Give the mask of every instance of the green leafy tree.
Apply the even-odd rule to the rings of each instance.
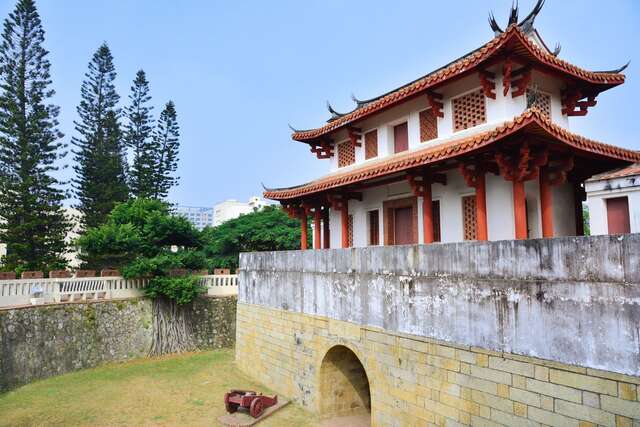
[[[107,44],[102,44],[94,54],[82,85],[81,94],[81,101],[77,109],[80,120],[75,122],[75,128],[79,136],[72,138],[76,163],[74,167],[76,176],[73,182],[78,203],[77,207],[82,213],[82,221],[85,228],[95,227],[103,223],[116,203],[127,200],[129,192],[126,181],[126,164],[123,139],[119,123],[120,110],[116,107],[120,97],[116,92],[114,82],[116,75],[112,54]]]
[[[50,64],[47,51],[42,46],[45,35],[40,18],[33,0],[19,0],[14,10],[5,21],[0,48],[0,216],[4,221],[0,235],[0,240],[7,244],[7,254],[3,261],[6,268],[27,270],[36,269],[60,268],[66,264],[62,256],[66,250],[65,237],[70,225],[61,206],[66,194],[61,188],[61,182],[53,176],[58,169],[56,163],[66,155],[61,133],[58,128],[59,107],[47,103],[55,92],[51,89]]]
[[[144,292],[154,300],[153,319],[154,337],[150,354],[155,355],[192,350],[195,346],[192,338],[190,312],[185,306],[191,303],[196,296],[204,291],[197,276],[189,274],[176,275],[177,270],[200,270],[206,266],[205,254],[201,252],[201,237],[199,231],[185,218],[171,215],[168,205],[162,201],[147,199],[134,199],[115,207],[103,225],[89,229],[77,241],[82,256],[88,265],[100,268],[107,267],[120,269],[126,278],[144,278],[149,280]]]
[[[125,133],[127,145],[132,152],[133,157],[129,175],[131,193],[136,197],[148,198],[154,196],[156,174],[157,168],[157,149],[154,144],[155,140],[152,136],[152,121],[151,112],[153,108],[149,104],[151,97],[149,93],[149,85],[144,70],[139,70],[131,88],[130,105],[124,110],[127,121]]]
[[[157,150],[155,170],[154,189],[153,196],[158,199],[167,197],[169,189],[178,183],[178,177],[173,176],[177,168],[179,148],[179,126],[177,120],[177,115],[174,102],[169,101],[161,113],[153,136],[154,142],[154,149]]]
[[[582,203],[583,219],[583,229],[584,233],[582,233],[586,236],[590,236],[590,216],[588,206],[586,203]]]
[[[290,218],[281,208],[274,206],[266,206],[263,210],[241,216],[213,228],[209,227],[203,230],[204,249],[211,267],[221,267],[234,269],[238,267],[239,253],[256,251],[294,250],[300,248],[300,240],[301,236],[299,220]],[[308,244],[311,245],[311,232],[308,231]]]

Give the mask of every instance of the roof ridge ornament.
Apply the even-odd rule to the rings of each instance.
[[[524,33],[528,33],[533,30],[533,25],[536,18],[539,13],[544,5],[545,0],[537,0],[537,2],[530,14],[525,17],[525,19],[521,21],[518,25]]]
[[[613,70],[603,71],[597,71],[597,73],[620,74],[618,73],[621,73],[623,71],[630,65],[631,61],[629,60],[627,63],[622,66],[618,68]]]
[[[292,132],[293,131],[295,133],[301,132],[301,130],[295,128],[289,123],[288,122],[288,126]]]
[[[537,0],[537,1],[532,11],[519,23],[518,22],[519,9],[518,0],[512,3],[507,28],[515,24],[518,27],[526,34],[530,33],[533,29],[534,21],[541,10],[546,0]],[[497,22],[492,11],[489,11],[489,23],[491,28],[496,36],[500,35],[504,32]]]
[[[347,113],[340,113],[335,110],[331,105],[329,101],[327,99],[326,104],[327,108],[330,113],[331,113],[331,118],[327,121],[332,121],[337,119],[345,115]]]
[[[495,18],[492,11],[490,11],[489,14],[489,18],[488,18],[491,29],[494,31],[495,36],[497,36],[503,33],[504,32],[500,27]]]
[[[360,108],[377,100],[384,96],[384,95],[379,96],[372,98],[363,100],[359,99],[352,93],[351,95],[351,99],[357,104],[357,108]]]
[[[508,27],[514,24],[517,24],[518,18],[519,7],[518,4],[518,0],[515,0],[515,4],[513,1],[512,4],[508,23]]]

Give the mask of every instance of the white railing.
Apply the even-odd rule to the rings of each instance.
[[[208,295],[217,296],[237,295],[238,291],[238,276],[234,274],[230,274],[226,275],[212,275],[202,276],[200,283],[205,286],[206,286]]]
[[[121,277],[90,277],[86,278],[25,279],[0,281],[0,307],[48,303],[60,303],[109,299],[130,298],[144,296],[145,279],[125,279]],[[238,291],[237,280],[237,275],[208,275],[202,277],[200,283],[207,287],[207,295],[220,296],[236,295]]]

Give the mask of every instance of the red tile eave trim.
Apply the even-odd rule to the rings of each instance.
[[[640,163],[636,163],[628,167],[608,173],[602,174],[595,176],[588,180],[592,182],[618,178],[622,178],[639,175],[640,177]]]
[[[294,188],[279,190],[269,190],[264,192],[264,197],[274,200],[287,200],[335,189],[348,185],[393,174],[415,168],[455,158],[481,149],[493,144],[526,128],[536,128],[542,131],[548,137],[575,149],[581,151],[631,163],[640,161],[640,152],[633,151],[594,141],[572,133],[552,123],[547,119],[536,109],[526,111],[515,119],[500,126],[495,129],[444,144],[436,147],[405,153],[399,156],[394,156],[387,161],[363,166],[350,171],[325,177],[313,182]]]
[[[477,51],[465,57],[448,67],[389,94],[378,100],[364,107],[343,116],[319,128],[292,133],[292,139],[302,142],[309,142],[314,139],[329,133],[370,115],[391,107],[423,93],[454,78],[461,77],[492,57],[497,52],[511,41],[516,39],[533,56],[545,65],[562,73],[567,73],[587,83],[607,86],[606,89],[622,84],[625,80],[625,74],[604,73],[588,71],[562,60],[543,50],[532,42],[516,25],[510,27],[503,33],[490,41]]]

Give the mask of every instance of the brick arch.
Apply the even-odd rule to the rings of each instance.
[[[360,416],[369,418],[371,413],[371,392],[369,380],[365,367],[355,351],[344,345],[335,345],[326,352],[320,364],[319,375],[319,410],[322,417]]]

